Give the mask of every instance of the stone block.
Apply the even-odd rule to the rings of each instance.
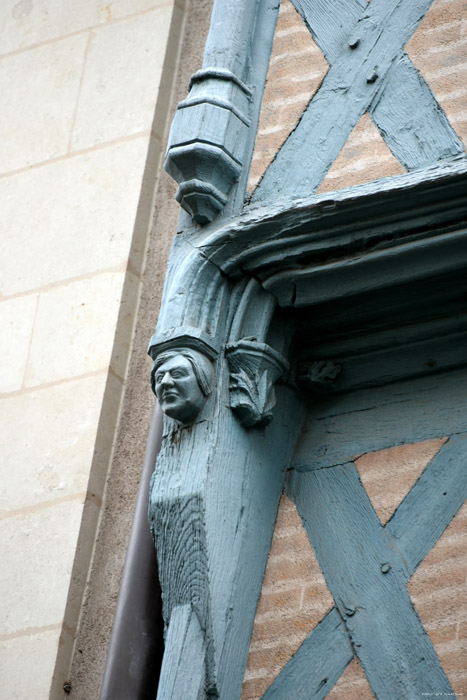
[[[32,697],[36,700],[46,700],[49,696],[51,682],[58,645],[59,628],[39,631],[32,634],[17,636],[5,639],[0,638],[0,656],[2,660],[0,667],[0,697],[4,700],[25,700],[25,698]]]
[[[71,132],[74,112],[79,90],[87,38],[81,34],[25,52],[5,57],[0,60],[0,92],[4,97],[0,114],[0,130],[2,145],[0,160],[0,174],[26,167],[67,153]]]
[[[4,561],[9,563],[0,570],[0,592],[2,627],[4,634],[11,634],[52,625],[58,625],[63,620],[78,535],[83,508],[82,499],[77,498],[48,507],[0,520],[0,538],[2,542],[2,553]]]
[[[86,30],[87,28],[109,23],[115,20],[159,7],[171,5],[170,0],[110,0],[106,3],[93,0],[37,0],[20,0],[0,3],[0,25],[3,29],[2,36],[2,54],[25,48],[44,41],[50,41],[71,33]]]
[[[16,391],[20,389],[22,384],[37,303],[37,295],[33,294],[0,302],[0,325],[2,332],[0,339],[0,354],[2,361],[0,368],[0,393]]]
[[[28,365],[26,369],[25,386],[32,387],[40,384],[68,379],[107,368],[110,362],[116,324],[120,307],[124,278],[124,273],[101,273],[85,279],[58,286],[40,294]]]
[[[128,142],[124,142],[65,160],[53,163],[0,180],[0,198],[2,202],[2,219],[0,223],[0,293],[6,296],[20,293],[68,279],[119,266],[126,266],[133,233],[147,149],[147,137]],[[11,265],[12,259],[22,263]]]
[[[0,516],[5,516],[9,512],[31,507],[58,499],[68,498],[73,494],[86,492],[106,377],[102,374],[38,390],[31,391],[4,398],[0,402],[0,434],[4,436],[0,444],[0,478],[2,485],[0,496]]]
[[[77,150],[146,130],[151,128],[166,49],[172,11],[172,6],[166,6],[123,22],[99,28],[93,32],[88,52],[72,142],[72,149]]]

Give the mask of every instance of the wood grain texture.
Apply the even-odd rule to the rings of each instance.
[[[363,488],[354,465],[350,464],[303,474],[295,472],[291,475],[288,487],[300,513],[328,584],[347,629],[353,647],[364,669],[374,693],[379,700],[404,700],[419,697],[421,692],[436,693],[453,693],[432,645],[413,607],[405,585],[406,573],[401,559],[391,546],[384,534],[384,530]]]
[[[372,247],[371,240],[375,238],[380,241],[391,234],[398,239],[424,227],[428,230],[438,226],[438,234],[444,231],[443,227],[458,223],[465,218],[467,157],[460,157],[454,161],[442,163],[419,172],[408,173],[334,192],[317,195],[306,193],[302,198],[291,201],[275,200],[271,202],[248,207],[239,217],[223,224],[206,226],[203,231],[191,232],[188,236],[191,245],[198,247],[204,255],[230,277],[239,278],[246,272],[263,278],[268,276],[268,268],[275,272],[290,265],[296,268],[301,259],[316,255],[318,260],[325,260],[341,248],[357,243],[362,236],[367,250]]]
[[[440,160],[454,157],[464,152],[463,145],[424,79],[414,66],[406,54],[402,54],[389,73],[385,91],[379,94],[370,107],[369,112],[385,141],[397,159],[409,170],[421,168]]]
[[[354,656],[343,621],[336,608],[333,608],[312,632],[263,696],[263,700],[314,700],[324,700],[329,691],[337,681]]]
[[[380,90],[376,98],[369,106],[369,113],[387,144],[398,160],[409,170],[423,167],[444,158],[452,157],[463,152],[462,144],[423,78],[405,53],[401,52],[389,70],[384,90]],[[294,0],[294,4],[304,19],[314,39],[331,65],[336,61],[343,52],[348,52],[349,43],[357,49],[361,36],[359,21],[367,7],[365,0],[352,0],[344,4],[336,0],[325,2],[321,0]]]
[[[223,700],[238,700],[248,653],[248,646],[285,474],[303,418],[300,402],[295,393],[281,386],[272,425],[265,429],[246,432],[239,424],[228,407],[229,381],[227,367],[222,362],[216,394],[209,398],[195,425],[176,431],[168,423],[153,482],[150,504],[150,518],[158,553],[165,621],[170,627],[173,610],[186,604],[197,613],[204,633],[207,692],[219,693]],[[165,656],[177,655],[181,643],[178,639],[166,645]],[[188,665],[191,652],[186,643],[182,648]]]
[[[384,538],[391,552],[400,552],[403,564],[399,572],[409,580],[416,569],[438,540],[457,512],[467,495],[467,433],[462,433],[451,437],[429,463],[407,495],[396,509],[384,530]],[[298,698],[321,698],[333,685],[351,659],[346,652],[349,644],[343,618],[334,607],[313,631],[264,696],[264,700],[286,699],[292,694]],[[327,677],[329,684],[325,690],[319,680],[323,675]],[[383,532],[373,518],[373,528],[381,537]],[[367,500],[364,492],[360,490],[360,498]],[[324,649],[326,653],[322,659],[319,651]],[[336,474],[332,469],[325,474]],[[336,678],[338,668],[342,670]]]
[[[451,437],[425,469],[412,489],[399,506],[386,527],[387,531],[395,538],[398,547],[407,566],[408,576],[412,575],[447,527],[467,497],[467,434],[463,433]]]
[[[380,1],[374,0],[364,12],[355,29],[360,40],[357,48],[342,52],[332,65],[319,90],[303,114],[301,119],[264,175],[253,196],[253,201],[262,201],[280,196],[287,198],[301,197],[314,191],[339,153],[355,125],[377,96],[387,89],[387,78],[395,58],[415,30],[431,4],[432,0],[419,0],[408,3],[402,0]],[[398,101],[398,92],[392,98]],[[297,168],[297,159],[301,166]]]
[[[305,265],[301,269],[290,270],[269,276],[264,282],[264,287],[276,297],[281,306],[304,307],[358,294],[364,294],[380,289],[424,279],[442,273],[446,274],[465,267],[467,260],[467,241],[466,230],[462,228],[452,233],[408,242],[400,241],[399,245],[390,246],[385,249],[353,256],[333,262]]]
[[[307,419],[307,423],[297,447],[293,460],[293,466],[301,471],[313,470],[344,463],[358,455],[402,444],[406,444],[465,431],[467,406],[467,379],[464,372],[453,372],[401,383],[387,387],[358,391],[351,394],[322,399],[311,408]]]
[[[166,646],[171,649],[172,654],[164,654],[157,696],[157,700],[166,700],[183,698],[183,700],[201,700],[204,696],[204,677],[205,669],[204,665],[205,645],[204,636],[197,615],[193,611],[190,605],[184,605],[173,609],[166,639]]]

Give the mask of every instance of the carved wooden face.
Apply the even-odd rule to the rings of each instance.
[[[155,374],[155,392],[163,412],[167,415],[184,424],[192,422],[201,409],[206,398],[202,392],[190,361],[184,355],[179,354],[166,360],[157,370]]]

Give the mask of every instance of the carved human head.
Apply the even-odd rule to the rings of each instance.
[[[185,425],[193,422],[205,403],[207,397],[211,391],[212,373],[212,365],[206,356],[199,352],[188,348],[181,348],[163,352],[156,358],[151,375],[151,383],[160,405],[165,414]]]

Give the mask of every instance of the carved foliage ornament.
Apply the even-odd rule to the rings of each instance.
[[[272,419],[272,410],[276,403],[274,384],[278,379],[288,368],[288,363],[279,353],[266,344],[247,339],[243,339],[226,347],[226,356],[230,371],[230,406],[244,427],[261,426],[267,425]]]

